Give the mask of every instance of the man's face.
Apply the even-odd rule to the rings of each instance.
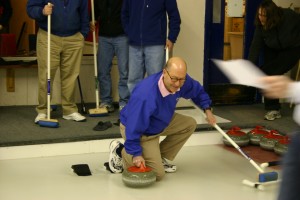
[[[166,88],[169,92],[174,93],[181,87],[182,87],[185,81],[186,75],[186,70],[181,68],[180,69],[176,68],[177,69],[172,68],[170,69],[165,69],[163,70],[164,82]]]

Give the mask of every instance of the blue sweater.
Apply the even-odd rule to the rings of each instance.
[[[176,0],[124,0],[121,14],[123,27],[125,32],[128,36],[130,45],[140,46],[153,45],[166,45],[167,29],[167,13],[169,20],[169,28],[168,39],[174,43],[175,43],[179,34],[180,30],[180,25],[181,21],[180,16],[178,9]]]
[[[126,136],[125,146],[126,152],[134,156],[142,155],[142,149],[140,145],[140,139],[142,135],[156,135],[163,131],[169,124],[174,114],[177,103],[180,98],[192,99],[195,104],[204,109],[211,105],[211,99],[200,84],[188,75],[186,76],[186,80],[183,86],[175,94],[171,94],[165,97],[162,96],[158,86],[158,82],[163,72],[159,72],[148,77],[139,83],[132,92],[129,102],[122,110],[120,114],[120,121],[126,128],[125,132]]]
[[[79,32],[85,37],[87,37],[89,30],[89,23],[88,4],[88,0],[50,0],[52,1],[46,0],[29,0],[27,4],[27,14],[32,18],[36,20],[40,28],[47,31],[47,16],[43,15],[42,11],[45,5],[50,2],[54,5],[53,10],[51,17],[51,33],[58,36],[63,37],[71,36]]]

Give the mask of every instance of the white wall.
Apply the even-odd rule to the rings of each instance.
[[[274,3],[279,6],[285,8],[289,7],[291,4],[292,2],[293,4],[291,8],[293,9],[295,7],[300,7],[300,1],[298,0],[273,0]]]
[[[204,32],[205,10],[205,0],[177,0],[178,5],[181,16],[182,23],[181,26],[181,31],[179,35],[178,40],[175,45],[174,50],[173,56],[179,56],[185,59],[187,63],[188,67],[188,73],[195,79],[203,83],[203,65],[204,59],[203,61],[204,49]]]

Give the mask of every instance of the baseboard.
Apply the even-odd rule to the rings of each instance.
[[[104,152],[108,152],[108,149],[110,142],[115,139],[105,139],[101,140],[96,140],[79,142],[59,143],[50,144],[30,145],[23,146],[1,147],[0,150],[0,160],[18,159],[31,158],[45,157],[54,156],[61,156],[78,154],[97,153]],[[221,136],[218,132],[214,131],[207,131],[203,132],[195,132],[189,139],[184,146],[208,145],[219,144],[221,143]],[[123,142],[122,138],[117,140]]]

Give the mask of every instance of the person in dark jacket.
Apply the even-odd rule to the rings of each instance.
[[[59,67],[61,82],[61,101],[63,113],[63,118],[67,120],[84,121],[87,119],[79,113],[75,100],[75,91],[76,81],[80,71],[84,41],[90,31],[89,24],[88,1],[78,0],[52,0],[50,5],[48,5],[48,1],[42,0],[29,0],[27,3],[27,14],[38,23],[39,29],[37,35],[37,50],[38,72],[39,83],[38,98],[39,104],[35,110],[39,113],[35,119],[35,124],[41,119],[46,118],[47,106],[47,40],[47,30],[48,32],[47,19],[48,15],[51,15],[51,65],[51,80],[53,80],[57,70]]]
[[[172,51],[173,45],[176,41],[180,31],[180,26],[181,20],[176,0],[143,0],[145,1],[137,0],[124,0],[122,11],[122,22],[125,32],[129,39],[129,69],[128,84],[129,90],[131,93],[136,84],[144,78],[145,74],[150,75],[161,71],[165,63],[165,48],[170,51]],[[167,16],[168,18],[168,27],[167,24]],[[168,29],[168,36],[167,33],[167,27]]]
[[[256,16],[256,28],[250,50],[248,59],[256,65],[262,49],[263,49],[263,63],[261,67],[264,72],[268,75],[281,75],[287,72],[294,67],[300,58],[300,15],[290,9],[284,9],[278,6],[271,0],[264,0],[258,8]],[[272,99],[265,97],[264,100],[266,112],[265,117],[266,120],[274,120],[281,117],[279,99]]]
[[[99,25],[98,35],[99,33],[98,44],[97,60],[98,66],[98,78],[100,85],[100,98],[101,102],[100,107],[106,107],[109,112],[114,112],[114,107],[112,104],[113,99],[111,98],[112,91],[111,70],[113,57],[116,56],[117,58],[117,63],[119,71],[119,82],[118,86],[119,98],[119,110],[121,110],[127,103],[130,95],[127,84],[128,78],[128,39],[124,32],[121,21],[121,12],[122,4],[123,0],[95,0],[95,18]],[[94,30],[94,27],[91,29]]]
[[[119,173],[125,168],[132,166],[140,167],[142,162],[146,166],[150,167],[156,174],[157,180],[161,180],[166,172],[176,172],[176,166],[169,163],[167,160],[173,160],[177,154],[194,131],[197,124],[194,118],[180,114],[175,112],[176,105],[180,98],[190,99],[205,112],[208,122],[213,125],[217,122],[211,110],[211,99],[199,82],[191,78],[187,73],[187,66],[184,60],[178,57],[172,57],[167,63],[162,71],[147,77],[143,80],[134,88],[128,103],[123,109],[120,114],[120,131],[122,136],[125,141],[124,145],[115,139],[110,145],[109,167],[112,172]],[[160,136],[167,136],[164,140],[160,142]]]
[[[9,33],[9,21],[12,15],[12,9],[11,5],[10,0],[0,0],[0,33]]]

